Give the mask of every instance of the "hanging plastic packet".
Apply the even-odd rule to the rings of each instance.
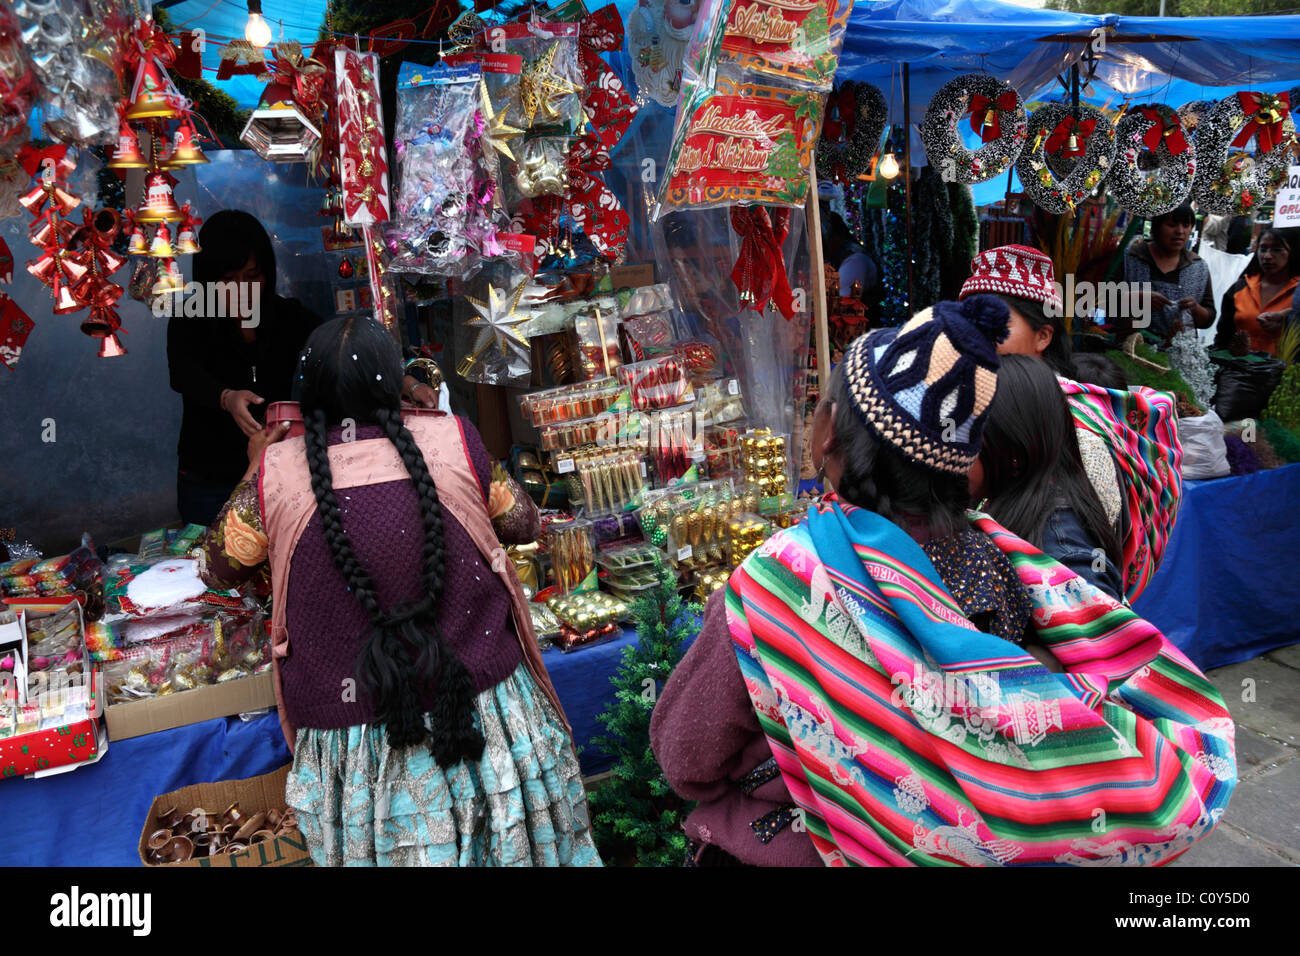
[[[430,67],[404,62],[399,73],[394,146],[399,168],[393,220],[384,226],[385,238],[392,257],[388,267],[392,271],[464,277],[477,269],[484,253],[483,242],[496,234],[491,217],[493,193],[496,187],[479,161],[478,141],[483,127],[480,72],[477,65]]]
[[[831,86],[854,0],[704,0],[696,21],[694,34],[685,54],[685,65],[698,76],[709,77],[712,64],[738,69],[746,74],[778,79],[811,89],[828,90]]]
[[[531,377],[532,355],[528,330],[532,312],[522,301],[530,278],[507,261],[501,261],[483,270],[467,285],[464,297],[458,300],[457,313],[466,317],[456,323],[454,341],[459,360],[456,371],[463,379],[482,384],[509,386],[525,386]]]
[[[574,134],[586,123],[581,100],[585,85],[578,51],[579,25],[572,23],[515,22],[489,28],[477,37],[479,54],[521,56],[521,71],[516,82],[507,82],[508,104],[501,107],[506,110],[506,121],[510,126],[538,133]]]

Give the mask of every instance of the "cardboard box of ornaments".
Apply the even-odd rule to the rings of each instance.
[[[240,823],[250,827],[258,825],[257,817],[273,810],[281,814],[286,810],[285,787],[290,764],[276,770],[253,778],[191,785],[156,797],[149,808],[139,839],[138,853],[143,865],[155,867],[283,867],[312,865],[305,837],[296,829],[263,839],[235,852],[224,852],[206,856],[193,855],[181,862],[151,863],[151,837],[168,831],[167,823],[179,817],[186,817],[196,810],[206,811],[208,816],[222,819],[228,808],[237,805]],[[182,829],[194,832],[194,827],[182,825]],[[159,818],[168,810],[166,819]]]

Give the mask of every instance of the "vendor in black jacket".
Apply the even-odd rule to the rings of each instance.
[[[270,238],[258,219],[243,211],[223,210],[206,219],[199,236],[201,250],[194,258],[194,279],[205,289],[205,304],[213,302],[206,292],[212,282],[246,283],[239,294],[222,303],[253,305],[251,316],[241,317],[237,308],[219,308],[216,315],[191,316],[173,315],[168,324],[168,357],[171,387],[183,396],[183,415],[178,448],[178,507],[184,522],[210,525],[246,470],[248,437],[263,427],[266,408],[273,402],[290,400],[300,352],[309,334],[322,321],[296,300],[275,295],[276,261]]]

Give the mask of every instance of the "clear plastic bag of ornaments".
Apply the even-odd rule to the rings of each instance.
[[[491,27],[478,35],[476,53],[484,60],[517,57],[520,71],[516,77],[505,73],[505,82],[496,84],[498,92],[492,97],[497,109],[504,111],[506,123],[511,127],[538,132],[575,133],[586,123],[581,103],[585,87],[579,52],[579,25],[574,23],[515,22]]]
[[[465,294],[456,298],[454,343],[457,357],[457,372],[463,379],[480,384],[519,387],[526,386],[531,378],[532,354],[529,333],[532,311],[523,298],[531,277],[508,260],[490,262],[465,284]]]
[[[398,272],[464,277],[478,269],[484,253],[493,251],[498,223],[494,219],[496,184],[488,173],[479,148],[483,127],[480,72],[476,65],[449,67],[444,64],[432,67],[404,62],[399,73],[394,145],[398,169],[393,219],[384,225],[384,235],[391,258],[388,269]]]

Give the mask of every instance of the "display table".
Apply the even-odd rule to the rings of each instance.
[[[1292,565],[1300,542],[1300,465],[1240,478],[1189,483],[1163,566],[1135,607],[1204,669],[1250,659],[1267,650],[1300,641],[1300,618],[1290,606]],[[251,777],[274,769],[290,759],[274,712],[249,721],[225,718],[112,743],[98,764],[45,779],[0,781],[0,816],[7,826],[0,844],[0,865],[137,865],[136,844],[152,797],[196,782]],[[618,640],[566,654],[550,649],[542,656],[574,730],[585,775],[607,770],[610,759],[589,744],[600,733],[597,717],[614,698],[610,680],[634,634],[627,630]]]

